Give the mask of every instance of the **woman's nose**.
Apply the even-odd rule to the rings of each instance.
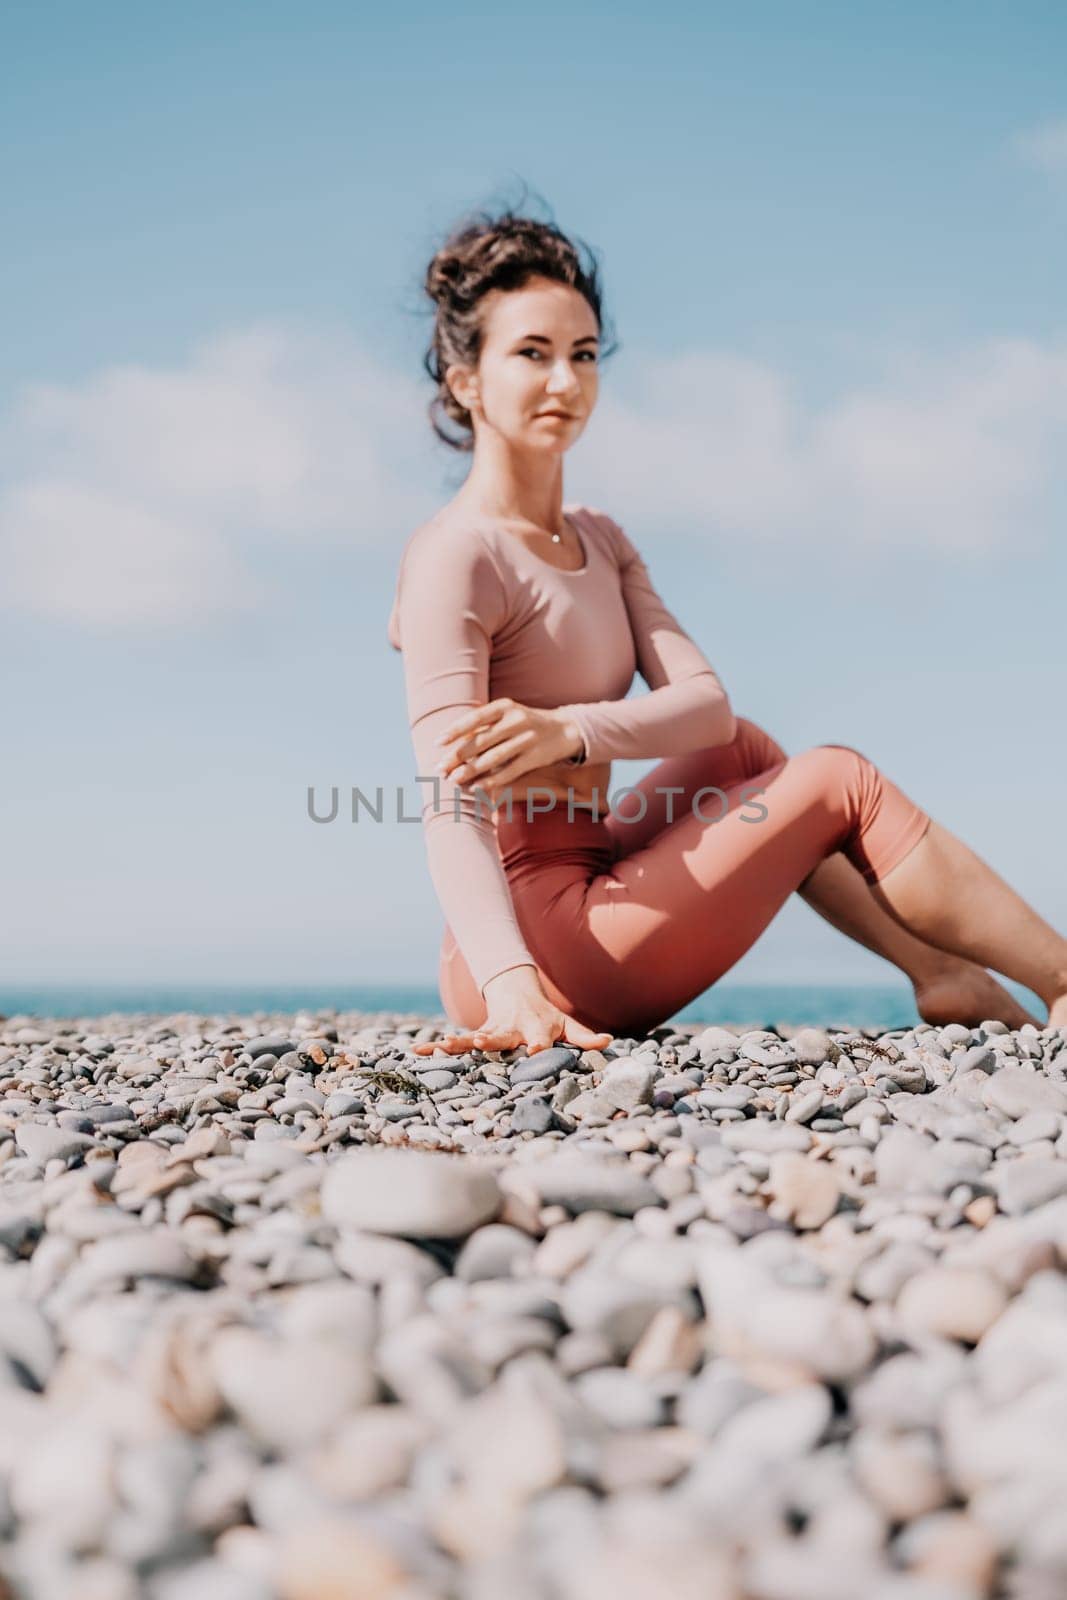
[[[553,392],[572,392],[579,388],[577,377],[570,363],[558,362],[552,369],[549,380],[549,386]]]

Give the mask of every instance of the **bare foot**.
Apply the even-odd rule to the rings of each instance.
[[[956,1022],[973,1027],[986,1020],[999,1020],[1012,1028],[1018,1028],[1027,1021],[1041,1027],[1042,1023],[1022,1006],[988,971],[974,963],[962,962],[913,985],[917,1007],[922,1020],[938,1026]]]
[[[1067,1028],[1067,992],[1052,1001],[1049,1011],[1048,1026],[1055,1026],[1061,1028]]]

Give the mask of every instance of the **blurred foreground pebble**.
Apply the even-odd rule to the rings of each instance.
[[[7,1600],[779,1600],[1050,1600],[1067,1592],[1067,1277],[1067,1030],[924,1025],[896,1032],[679,1026],[599,1051],[416,1056],[410,1047],[437,1034],[424,1018],[322,1013],[244,1017],[152,1016],[0,1021],[0,1598]]]

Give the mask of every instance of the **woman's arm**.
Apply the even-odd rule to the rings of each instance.
[[[519,929],[486,802],[436,772],[442,751],[435,741],[451,720],[472,702],[459,702],[423,717],[412,730],[422,801],[423,832],[430,874],[441,909],[479,989],[502,971],[520,965],[535,964]]]
[[[442,754],[435,740],[464,709],[487,703],[492,634],[505,620],[507,601],[502,582],[487,549],[476,534],[428,527],[416,533],[405,552],[400,574],[396,614],[403,657],[407,701],[421,802],[422,825],[430,874],[444,916],[480,990],[495,976],[511,967],[535,964],[524,942],[515,913],[487,805],[436,770]]]
[[[633,635],[639,670],[651,692],[634,699],[572,704],[559,708],[570,715],[585,740],[585,762],[670,756],[732,742],[736,735],[736,722],[725,688],[704,655],[663,602],[652,583],[645,562],[619,525],[607,518],[619,548],[622,591]]]

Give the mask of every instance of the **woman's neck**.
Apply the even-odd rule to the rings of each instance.
[[[475,459],[468,476],[452,504],[458,509],[507,520],[528,523],[536,527],[558,532],[563,526],[562,510],[563,498],[562,462],[555,462],[547,478],[542,464],[538,462],[536,473],[513,463],[486,462]]]

